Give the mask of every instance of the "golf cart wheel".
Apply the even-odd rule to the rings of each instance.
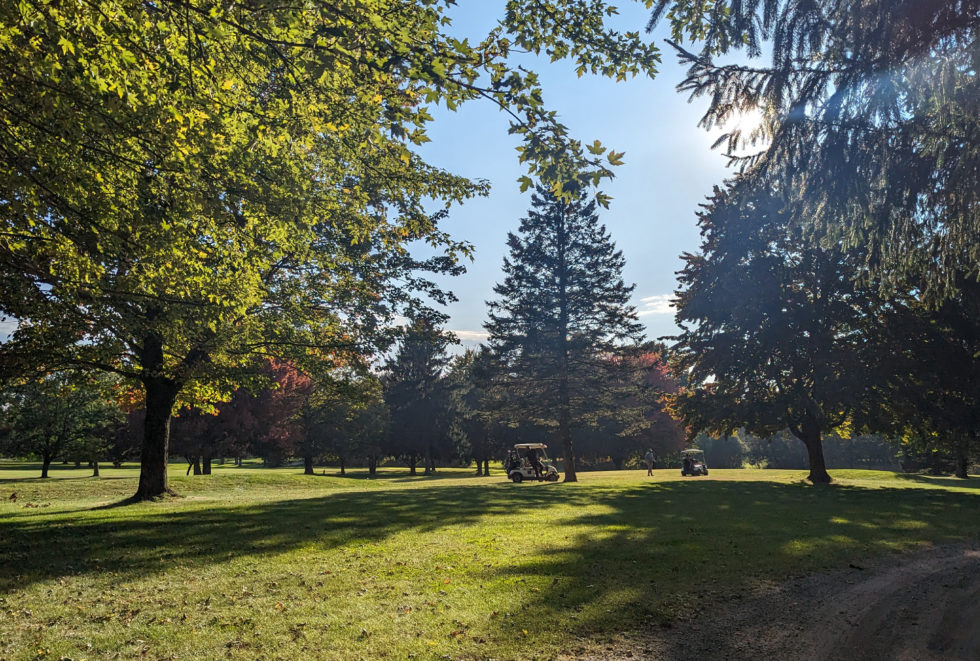
[[[522,474],[518,472],[516,472],[511,475],[512,482],[517,483],[521,483],[523,478]]]
[[[682,476],[686,476],[687,475],[686,471],[683,471],[682,469],[681,474]]]
[[[549,473],[546,478],[547,481],[557,482],[560,476],[556,473]]]

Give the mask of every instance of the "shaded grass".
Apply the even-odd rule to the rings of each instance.
[[[21,497],[0,507],[0,657],[111,657],[276,658],[508,658],[571,652],[624,631],[668,625],[712,601],[740,594],[754,585],[930,544],[975,540],[980,536],[980,496],[973,481],[929,482],[873,471],[836,471],[837,484],[822,488],[803,485],[798,471],[712,471],[711,477],[682,479],[663,470],[651,481],[641,471],[583,474],[580,484],[508,484],[501,478],[478,478],[461,471],[442,471],[437,479],[409,478],[401,471],[385,471],[381,480],[298,475],[296,470],[235,469],[171,481],[184,498],[124,507],[105,508],[135,490],[135,477],[124,475],[102,479],[0,480],[0,496],[16,489]]]

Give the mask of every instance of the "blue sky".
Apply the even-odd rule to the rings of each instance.
[[[676,331],[667,301],[675,287],[675,273],[681,266],[680,253],[695,251],[700,244],[694,215],[698,204],[730,173],[720,152],[709,148],[721,131],[707,132],[696,126],[707,102],[701,98],[692,104],[674,89],[684,73],[669,45],[664,43],[665,30],[647,36],[661,47],[663,60],[656,80],[636,79],[619,83],[596,77],[577,78],[569,61],[552,64],[543,58],[530,64],[541,76],[546,105],[554,109],[576,137],[589,142],[598,139],[607,147],[626,152],[624,165],[616,169],[616,177],[601,188],[615,199],[600,217],[626,258],[625,281],[636,284],[634,301],[652,339]],[[491,195],[454,208],[443,228],[475,245],[475,258],[465,275],[443,281],[460,299],[446,310],[451,316],[448,328],[457,332],[466,345],[480,340],[486,313],[485,302],[493,297],[492,286],[503,278],[501,269],[507,232],[516,230],[529,205],[530,193],[521,194],[516,179],[524,173],[516,154],[517,139],[507,135],[507,117],[487,103],[473,103],[454,113],[436,111],[430,134],[432,141],[419,151],[430,163],[469,177],[488,179],[492,185]],[[477,39],[492,27],[504,4],[502,0],[463,0],[451,13],[454,32]],[[626,0],[614,25],[620,29],[643,30],[649,15],[646,10]]]

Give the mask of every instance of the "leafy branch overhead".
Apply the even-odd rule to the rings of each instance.
[[[599,182],[617,161],[586,152],[545,105],[537,76],[513,64],[512,52],[534,51],[572,60],[584,70],[618,78],[653,72],[658,53],[635,33],[621,34],[607,28],[608,4],[594,0],[511,1],[500,25],[476,45],[447,35],[450,1],[343,0],[329,3],[166,1],[152,3],[94,0],[51,3],[11,2],[0,8],[0,224],[0,311],[22,321],[13,339],[0,350],[0,366],[9,371],[75,367],[116,371],[146,388],[148,435],[153,427],[155,462],[164,467],[166,422],[175,401],[198,402],[225,398],[257,356],[274,356],[309,370],[317,363],[343,364],[354,356],[376,353],[392,341],[392,319],[450,298],[428,274],[458,272],[471,247],[439,228],[449,206],[488,191],[486,182],[469,180],[425,163],[412,148],[426,142],[432,104],[453,108],[480,99],[495,103],[513,117],[511,131],[524,137],[519,156],[531,174],[562,194]],[[418,240],[434,246],[436,257],[416,261],[407,247]],[[577,16],[566,25],[554,16]]]
[[[658,0],[648,28],[667,18],[676,42],[690,41],[699,48],[693,52],[677,46],[681,61],[690,67],[678,90],[710,100],[701,124],[712,127],[755,108],[765,114],[764,125],[746,135],[734,130],[726,142],[731,155],[737,147],[761,139],[768,145],[757,153],[733,159],[781,180],[795,222],[817,241],[868,246],[870,261],[885,290],[899,290],[909,278],[932,304],[953,296],[963,269],[976,280],[980,261],[977,208],[980,203],[980,127],[977,35],[980,30],[980,1],[922,2],[918,0],[723,0]],[[719,58],[739,51],[758,59],[766,50],[772,53],[767,63],[722,62]]]

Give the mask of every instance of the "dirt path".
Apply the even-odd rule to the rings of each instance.
[[[980,661],[980,547],[940,547],[883,561],[878,567],[853,567],[841,572],[814,575],[769,588],[754,595],[708,608],[699,616],[664,632],[653,632],[649,638],[625,637],[607,651],[586,658],[598,659],[731,660],[740,659],[866,661]]]

